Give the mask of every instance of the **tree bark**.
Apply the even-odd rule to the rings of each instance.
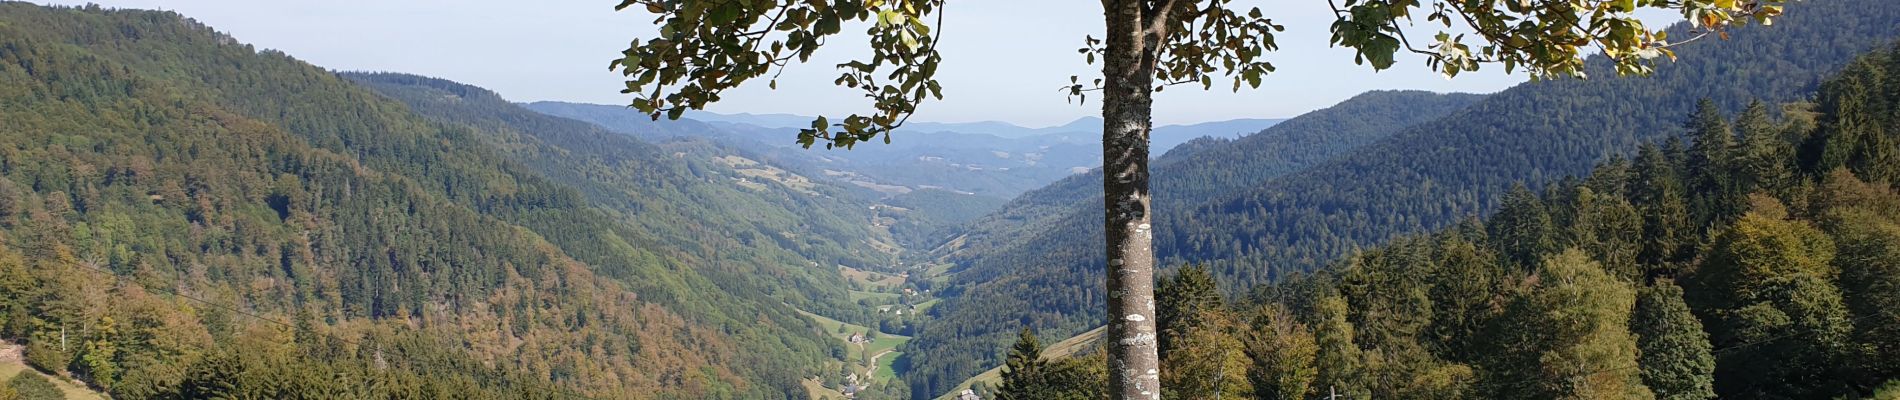
[[[1103,110],[1104,201],[1107,265],[1106,280],[1111,398],[1120,400],[1159,399],[1161,395],[1154,298],[1154,263],[1148,170],[1153,78],[1158,34],[1148,29],[1142,0],[1103,0],[1107,25],[1105,42]]]

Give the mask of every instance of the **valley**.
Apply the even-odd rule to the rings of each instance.
[[[1205,49],[1184,35],[1164,49],[1212,58],[1168,58],[1155,85],[1062,88],[1090,116],[1040,115],[1043,125],[910,113],[939,89],[930,16],[943,2],[634,2],[621,6],[660,17],[665,39],[636,40],[609,68],[627,81],[613,104],[521,98],[515,81],[567,82],[553,73],[443,79],[426,72],[350,71],[251,41],[180,11],[0,2],[0,382],[0,398],[547,399],[1095,399],[1128,397],[1115,384],[1152,379],[1164,399],[1532,399],[1893,398],[1900,384],[1900,146],[1900,3],[1878,0],[1782,2],[1589,3],[1591,21],[1622,21],[1632,8],[1698,7],[1690,20],[1644,38],[1641,65],[1600,51],[1621,41],[1566,43],[1540,50],[1590,48],[1573,65],[1518,64],[1538,75],[1487,93],[1378,89],[1308,105],[1290,119],[1199,102],[1207,110],[1154,108],[1146,97],[1178,84],[1204,91],[1259,85],[1275,25],[1262,12],[1209,13],[1246,34]],[[841,29],[838,22],[866,24],[878,65],[840,63],[837,86],[862,90],[877,112],[814,123],[808,98],[759,104],[750,92],[720,92],[748,79],[769,80]],[[1333,47],[1383,70],[1380,47],[1398,28],[1357,26],[1381,3],[1354,2],[1332,13]],[[1142,294],[1107,285],[1113,273],[1155,281],[1153,298],[1111,315],[1109,305]],[[1142,92],[1138,121],[1107,96],[1109,89]],[[1079,54],[1091,64],[1121,62],[1093,35]],[[1118,370],[1142,346],[1152,346],[1155,368]],[[747,112],[705,112],[723,93],[739,100]],[[495,52],[559,49],[504,41]],[[1434,59],[1433,72],[1454,75],[1457,59]],[[727,41],[792,33],[777,43]],[[1518,31],[1525,43],[1555,39]]]

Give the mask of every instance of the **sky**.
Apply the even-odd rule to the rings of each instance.
[[[334,70],[402,72],[444,78],[491,89],[517,102],[549,100],[626,105],[632,96],[619,93],[624,78],[607,68],[634,37],[650,37],[657,31],[649,14],[613,11],[618,0],[343,0],[305,1],[207,0],[94,0],[105,7],[173,10],[261,48],[279,49],[299,59]],[[945,59],[938,72],[946,99],[924,103],[912,120],[942,122],[1001,121],[1031,127],[1057,125],[1099,113],[1099,103],[1071,104],[1060,90],[1074,74],[1086,81],[1099,75],[1099,65],[1089,66],[1078,52],[1085,35],[1102,36],[1102,15],[1099,0],[954,0],[945,5],[940,47]],[[1505,75],[1496,66],[1448,80],[1426,68],[1423,57],[1405,53],[1394,68],[1380,72],[1354,63],[1352,50],[1328,46],[1331,11],[1324,0],[1238,0],[1238,7],[1258,7],[1288,29],[1276,37],[1281,50],[1267,55],[1279,70],[1267,77],[1260,88],[1235,93],[1217,81],[1212,92],[1184,85],[1156,94],[1154,117],[1157,124],[1179,124],[1242,118],[1284,118],[1328,106],[1365,91],[1387,89],[1488,93],[1525,81],[1523,74]],[[858,91],[832,85],[838,62],[867,52],[862,41],[832,39],[808,64],[794,65],[780,78],[777,91],[768,88],[762,79],[728,92],[707,110],[722,113],[782,113],[838,116],[871,110]],[[1437,26],[1421,24],[1411,28],[1415,39],[1429,38]],[[49,3],[74,5],[87,3],[56,0]],[[845,32],[861,32],[865,26],[847,27]]]

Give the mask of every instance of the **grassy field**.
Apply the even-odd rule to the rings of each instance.
[[[847,353],[843,360],[851,372],[868,375],[870,386],[893,384],[900,372],[898,367],[904,354],[895,350],[912,339],[906,336],[878,333],[870,342],[858,344],[847,343]],[[904,285],[906,277],[895,274],[874,272],[848,267],[840,266],[839,273],[849,281],[871,290],[848,290],[849,300],[855,302],[868,300],[872,304],[887,308],[907,308],[900,304],[904,298],[897,290]],[[800,310],[800,312],[812,318],[828,334],[841,341],[847,341],[852,334],[870,334],[873,328],[845,322]],[[813,398],[835,395],[835,391],[823,388],[816,382],[808,381],[805,386]],[[935,299],[920,303],[920,311],[937,304]],[[867,358],[875,358],[875,365],[867,365]],[[935,266],[936,270],[941,271],[948,266]]]
[[[877,366],[872,376],[873,380],[880,385],[886,384],[893,381],[896,377],[897,371],[894,366],[896,361],[901,357],[903,353],[897,352],[892,352],[878,359]]]
[[[825,332],[839,338],[845,337],[839,334],[839,327],[844,325],[847,332],[866,332],[869,328],[858,325],[845,323],[844,322],[801,310],[798,312],[815,320]]]
[[[1100,327],[1066,339],[1045,347],[1041,359],[1046,360],[1056,360],[1069,357],[1087,349],[1097,343],[1105,332],[1105,327]],[[946,400],[953,399],[956,394],[978,382],[985,382],[992,386],[999,384],[1001,379],[1001,367],[996,367],[968,379],[935,399],[940,400]]]
[[[799,309],[799,313],[812,318],[830,335],[841,340],[847,339],[853,333],[868,334],[872,329],[868,327],[860,325],[848,323],[805,311]],[[896,340],[907,341],[911,338],[907,336],[878,333],[879,340],[891,339]],[[844,327],[844,333],[840,333],[839,328]]]
[[[938,263],[930,266],[922,273],[922,279],[930,281],[934,287],[946,287],[952,275],[949,271],[955,264],[947,263]]]
[[[816,191],[812,191],[813,183],[807,178],[772,166],[761,164],[756,161],[741,157],[728,155],[714,160],[733,169],[736,173],[752,179],[772,181],[792,189],[810,194],[816,195]],[[757,188],[757,186],[748,185],[748,186]]]
[[[103,400],[107,398],[83,386],[77,385],[72,382],[58,377],[46,376],[49,380],[63,392],[67,400]],[[4,362],[0,362],[0,383],[9,380],[22,373],[28,373],[39,374],[39,372],[32,370],[18,360]]]
[[[930,300],[915,304],[916,308],[916,312],[920,313],[927,312],[930,308],[939,303],[941,299],[933,298]]]
[[[875,272],[867,271],[849,267],[841,267],[840,272],[843,276],[852,281],[865,285],[865,287],[880,287],[889,290],[894,290],[899,287],[904,283],[904,277],[896,274]]]
[[[926,269],[925,276],[932,277],[945,276],[948,272],[948,270],[955,264],[947,263],[937,263]]]
[[[802,384],[807,391],[810,399],[834,399],[842,396],[836,391],[825,387],[818,379],[803,379]]]
[[[862,374],[871,371],[871,377],[876,384],[885,384],[895,379],[897,371],[894,367],[895,363],[904,353],[893,351],[878,358],[875,371],[864,365],[866,358],[875,356],[886,351],[891,351],[913,339],[907,336],[879,333],[871,342],[862,344],[850,344],[844,360],[854,372]],[[868,327],[844,322],[800,310],[799,312],[814,319],[828,334],[841,341],[845,341],[853,334],[868,334],[872,329]],[[842,326],[844,333],[838,333]]]
[[[800,310],[799,312],[814,319],[826,333],[840,340],[846,340],[852,334],[868,334],[872,329],[865,326],[847,323],[812,313]],[[871,354],[893,349],[902,344],[912,339],[907,336],[879,333],[871,342],[862,347],[866,350],[870,350]],[[861,360],[854,354],[850,357],[854,360]],[[858,352],[857,346],[853,346],[851,351]],[[839,333],[839,327],[843,327],[844,333]]]
[[[886,350],[892,350],[899,346],[911,340],[911,338],[906,336],[888,335],[879,333],[880,336],[868,343],[863,347],[871,354],[876,354]]]
[[[855,302],[864,299],[875,299],[872,301],[887,302],[896,302],[901,295],[897,293],[883,293],[863,291],[853,290],[849,290],[850,301]]]

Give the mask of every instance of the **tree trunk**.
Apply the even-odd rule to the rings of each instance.
[[[1153,286],[1154,266],[1148,169],[1153,77],[1155,62],[1156,35],[1148,30],[1141,0],[1103,0],[1107,25],[1105,42],[1103,110],[1104,202],[1106,243],[1110,390],[1111,398],[1120,400],[1159,399],[1161,394]]]

